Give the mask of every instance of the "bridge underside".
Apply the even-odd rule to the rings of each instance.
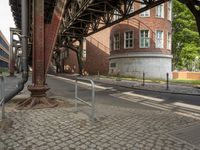
[[[45,93],[48,88],[46,86],[46,73],[52,56],[53,50],[57,47],[63,46],[70,47],[78,52],[79,48],[73,47],[73,42],[78,41],[82,41],[83,37],[86,37],[101,30],[134,16],[140,13],[158,5],[169,0],[100,0],[75,0],[77,1],[69,0],[29,0],[29,37],[30,49],[32,52],[32,56],[33,80],[33,84],[29,86],[30,91],[32,92],[32,96],[45,96]],[[17,28],[21,29],[21,0],[10,0],[10,4],[14,19]],[[133,10],[132,7],[135,3],[140,3],[144,6],[137,10]],[[117,18],[113,19],[115,15]]]

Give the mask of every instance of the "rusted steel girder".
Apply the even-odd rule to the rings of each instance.
[[[78,38],[89,36],[93,34],[111,26],[125,20],[141,13],[145,11],[161,4],[170,0],[121,0],[117,1],[111,0],[109,1],[105,0],[97,1],[93,1],[83,0],[84,2],[88,2],[86,6],[81,3],[80,5],[76,4],[79,2],[75,1],[74,2],[76,5],[71,4],[72,6],[66,8],[66,12],[63,19],[63,26],[61,30],[62,36],[63,37],[69,37],[80,39]],[[131,10],[132,6],[133,8],[134,3],[142,4],[145,6],[135,10]],[[114,19],[114,16],[118,16],[118,19]]]
[[[46,74],[48,67],[49,61],[50,61],[57,37],[57,33],[59,29],[61,20],[65,7],[67,1],[65,0],[58,0],[57,5],[54,9],[53,16],[50,24],[45,24],[45,17],[44,13],[45,5],[45,0],[34,0],[33,3],[33,33],[33,65],[32,63],[33,70],[32,85],[28,86],[28,88],[31,92],[31,96],[34,97],[44,97],[47,95],[45,94],[48,89],[47,85],[46,84]]]
[[[28,86],[28,88],[31,92],[31,96],[45,96],[45,92],[49,89],[45,86],[45,58],[44,60],[45,54],[45,35],[44,30],[45,32],[44,15],[44,0],[34,0],[33,3],[33,45],[33,60],[32,65],[33,69],[32,78],[32,82],[33,84]]]
[[[55,46],[57,38],[57,36],[60,26],[64,12],[67,2],[67,0],[59,0],[57,3],[57,5],[54,10],[51,22],[50,24],[46,24],[45,27],[45,73],[47,72],[50,61],[51,61],[53,50]]]
[[[20,32],[22,32],[18,29],[14,28],[10,28],[10,46],[9,50],[10,54],[9,59],[9,72],[11,77],[14,76],[15,69],[16,65],[15,67],[16,59],[17,50],[21,46],[16,44],[20,43],[21,38],[20,35],[21,37]],[[18,42],[15,38],[14,40],[14,35],[17,35],[19,39],[17,40],[19,40]],[[14,50],[13,48],[15,48],[15,52]]]
[[[10,47],[9,54],[10,52],[9,59],[9,72],[11,77],[14,76],[15,67],[15,63],[13,51],[13,32],[14,31],[10,30]]]

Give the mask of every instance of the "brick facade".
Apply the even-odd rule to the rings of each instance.
[[[150,17],[142,17],[138,15],[120,23],[113,26],[95,34],[87,38],[86,51],[86,59],[84,62],[84,70],[91,74],[97,74],[98,72],[101,74],[109,74],[109,58],[111,62],[110,56],[118,55],[122,54],[135,53],[153,53],[167,55],[171,55],[171,50],[167,48],[167,36],[168,32],[171,33],[171,22],[168,18],[168,3],[164,3],[164,18],[159,18],[155,16],[156,12],[156,8],[150,9]],[[150,48],[140,48],[140,30],[149,30],[150,34]],[[133,48],[124,48],[124,31],[133,31],[134,38],[133,39]],[[155,48],[155,32],[158,30],[163,31],[164,39],[163,48]],[[120,46],[119,50],[113,50],[113,37],[115,33],[120,33]],[[69,65],[73,66],[77,66],[77,59],[70,57],[73,55],[69,54],[69,56],[65,62]],[[133,7],[140,7],[140,4],[138,4]],[[73,53],[72,51],[69,53]]]

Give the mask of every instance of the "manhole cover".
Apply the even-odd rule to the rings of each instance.
[[[195,146],[200,147],[200,124],[198,125],[196,125],[182,129],[174,131],[175,132],[171,132],[171,136],[172,135],[178,138],[188,142]]]

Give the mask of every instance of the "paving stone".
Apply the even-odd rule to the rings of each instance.
[[[81,113],[76,114],[64,107],[51,109],[32,110],[24,111],[12,111],[7,114],[13,121],[13,126],[6,132],[0,132],[0,146],[3,145],[7,148],[19,150],[24,149],[35,149],[39,150],[48,149],[55,149],[87,150],[91,149],[96,150],[113,150],[111,149],[118,150],[147,150],[151,149],[156,150],[163,149],[170,150],[174,150],[178,149],[183,150],[198,150],[198,148],[186,142],[169,135],[170,132],[193,125],[194,124],[200,123],[200,121],[190,118],[178,115],[168,111],[148,110],[139,108],[129,109],[121,107],[117,107],[101,105],[98,105],[97,110],[97,117],[102,119],[93,125],[91,125],[88,117]],[[85,111],[82,112],[87,112],[88,108],[84,106],[79,108]]]

